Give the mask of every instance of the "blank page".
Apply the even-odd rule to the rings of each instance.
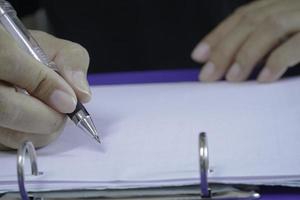
[[[38,161],[40,170],[45,174],[38,177],[26,177],[29,190],[43,190],[81,188],[123,188],[185,185],[199,183],[198,148],[198,134],[203,131],[207,132],[209,147],[210,164],[212,171],[209,175],[210,181],[219,182],[263,184],[295,184],[300,177],[300,78],[294,78],[270,84],[259,84],[255,82],[247,82],[238,84],[221,82],[207,84],[194,82],[159,84],[116,85],[92,87],[93,99],[87,106],[102,137],[103,143],[99,145],[80,130],[71,122],[68,123],[63,133],[56,141],[45,148],[38,150]],[[4,190],[16,190],[16,155],[9,153],[0,153],[0,187]]]

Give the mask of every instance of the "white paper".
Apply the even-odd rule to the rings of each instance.
[[[198,148],[198,134],[203,131],[207,132],[209,145],[210,165],[213,170],[209,175],[210,180],[216,182],[263,184],[296,184],[300,177],[300,77],[269,84],[259,84],[255,82],[248,82],[236,84],[222,82],[206,84],[193,82],[179,83],[100,86],[92,87],[93,101],[86,106],[103,138],[103,144],[99,145],[69,122],[63,133],[57,141],[43,149],[37,150],[39,169],[45,174],[37,177],[27,176],[27,188],[31,190],[49,190],[91,188],[127,188],[184,185],[199,183]],[[1,190],[17,191],[16,178],[16,154],[1,152],[0,157],[1,168],[0,173],[0,186]]]

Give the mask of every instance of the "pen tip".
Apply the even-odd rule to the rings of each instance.
[[[94,137],[96,141],[100,144],[101,144],[101,141],[98,135],[95,135]]]
[[[95,126],[90,116],[85,116],[85,117],[81,119],[77,125],[79,127],[84,131],[90,135],[100,144],[101,144],[101,142],[100,137],[99,137]]]

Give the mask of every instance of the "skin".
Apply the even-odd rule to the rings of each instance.
[[[209,82],[220,80],[224,77],[229,81],[236,82],[245,81],[249,76],[257,64],[261,61],[266,61],[257,78],[258,82],[272,82],[277,80],[286,72],[288,68],[296,65],[300,60],[300,53],[299,49],[300,41],[300,0],[258,0],[239,8],[230,16],[221,23],[211,32],[196,46],[191,55],[192,59],[200,63],[205,63],[199,75],[200,81]]]
[[[0,56],[0,150],[12,149],[16,149],[22,141],[28,139],[32,141],[36,147],[42,147],[53,141],[62,131],[66,121],[66,116],[62,113],[70,113],[75,109],[77,98],[82,102],[88,102],[91,97],[90,90],[86,78],[89,61],[89,57],[87,51],[79,45],[72,42],[56,38],[46,33],[38,31],[31,31],[33,36],[53,61],[57,64],[59,75],[35,60],[18,47],[14,40],[0,27],[0,46],[1,44]],[[30,95],[17,91],[15,85],[24,88]]]

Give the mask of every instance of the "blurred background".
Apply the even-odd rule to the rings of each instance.
[[[197,43],[219,23],[237,8],[252,1],[249,0],[147,0],[90,0],[86,1],[70,0],[9,0],[16,9],[19,15],[27,26],[31,29],[35,29],[42,30],[64,39],[79,43],[87,49],[90,55],[90,64],[89,73],[125,71],[135,71],[169,69],[195,68],[200,69],[201,65],[193,62],[190,56],[191,52]],[[296,74],[290,71],[297,71],[298,68],[291,68],[288,73]]]

